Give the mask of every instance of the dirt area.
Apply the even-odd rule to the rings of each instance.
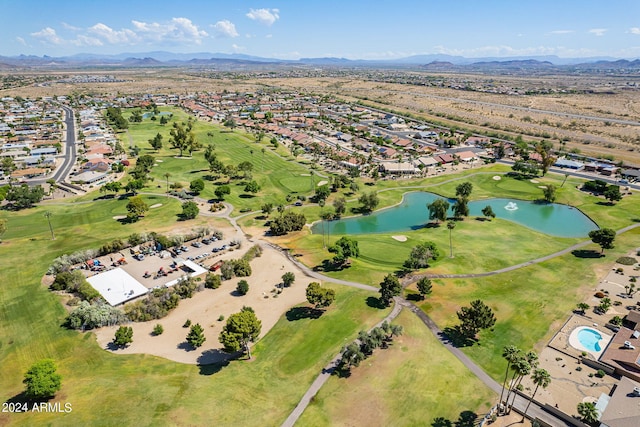
[[[133,328],[133,342],[129,347],[119,350],[110,350],[110,344],[113,339],[117,327],[102,328],[96,331],[97,341],[101,347],[118,354],[146,353],[162,357],[181,363],[196,364],[210,364],[229,356],[222,352],[217,338],[225,322],[217,320],[223,315],[225,319],[245,306],[251,306],[262,323],[261,336],[264,336],[290,307],[306,300],[305,291],[307,284],[313,281],[298,272],[292,263],[279,252],[271,248],[265,248],[263,255],[251,262],[253,273],[247,280],[250,286],[248,294],[244,296],[236,296],[234,290],[239,279],[225,280],[219,289],[207,289],[190,299],[182,300],[177,308],[165,318],[148,322],[130,324]],[[200,348],[194,349],[184,341],[189,329],[182,326],[188,318],[193,324],[198,323],[204,328],[206,340]],[[282,274],[288,271],[296,272],[296,282],[289,288],[285,288],[281,294],[277,296],[272,292],[281,281]],[[152,331],[155,324],[160,324],[165,328],[161,336],[153,336]],[[238,250],[226,255],[235,258],[241,255]]]

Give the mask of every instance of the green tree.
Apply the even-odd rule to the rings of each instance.
[[[57,391],[61,389],[62,379],[61,375],[57,373],[57,368],[53,359],[44,359],[35,363],[25,374],[23,381],[26,387],[25,392],[25,396],[31,399],[35,399],[39,400],[53,397]]]
[[[389,306],[392,298],[401,294],[402,288],[401,284],[396,276],[392,274],[388,274],[380,284],[379,292],[381,296],[380,297],[381,302],[386,306]]]
[[[360,253],[357,240],[350,238],[346,236],[343,236],[332,246],[328,248],[329,252],[330,252],[335,254],[333,260],[334,263],[338,265],[343,265],[348,262],[349,257],[358,257]]]
[[[339,218],[346,212],[346,199],[343,197],[338,197],[334,200],[333,204],[335,211],[336,217]]]
[[[460,321],[459,329],[463,336],[470,339],[474,339],[480,330],[490,328],[495,324],[496,320],[495,316],[490,307],[489,307],[480,300],[475,300],[471,302],[470,307],[462,307],[461,310],[456,313],[458,318]]]
[[[218,200],[224,200],[225,195],[226,195],[230,194],[231,190],[229,186],[227,185],[221,185],[216,188],[214,192]]]
[[[192,201],[187,201],[182,204],[182,211],[181,218],[182,218],[186,220],[197,218],[196,217],[199,213],[199,208],[197,203]]]
[[[156,336],[161,335],[164,331],[164,329],[162,325],[160,324],[156,324],[154,327],[152,332],[154,336]]]
[[[450,206],[449,202],[442,198],[438,198],[431,203],[426,206],[429,211],[429,219],[438,221],[436,222],[441,222],[446,220],[448,211]]]
[[[577,411],[583,421],[588,424],[594,424],[598,419],[599,413],[594,403],[590,402],[580,402],[577,406]]]
[[[30,187],[26,184],[22,184],[19,186],[11,186],[8,190],[5,198],[9,203],[11,208],[17,210],[28,208],[41,201],[44,196],[44,190],[42,186],[38,185]]]
[[[313,305],[318,309],[321,308],[325,308],[331,305],[335,299],[335,291],[332,289],[322,288],[318,282],[311,282],[306,289],[306,297],[308,302]]]
[[[133,342],[133,331],[132,327],[120,326],[117,330],[115,334],[113,342],[116,346],[121,347],[125,347],[129,344]]]
[[[224,347],[225,351],[232,352],[241,350],[247,352],[249,360],[251,356],[249,344],[257,339],[261,330],[261,321],[257,319],[254,311],[249,307],[243,307],[239,313],[234,313],[228,318],[227,322],[219,336],[219,341]]]
[[[169,120],[166,115],[162,115],[160,119],[160,124],[164,126],[165,125],[169,122]]]
[[[284,287],[289,287],[294,283],[295,279],[295,274],[292,272],[287,272],[282,275],[282,282]]]
[[[220,287],[221,285],[221,276],[217,274],[211,273],[207,273],[206,277],[205,278],[205,288],[212,289],[216,289]]]
[[[197,195],[201,193],[204,190],[205,186],[204,180],[200,178],[196,178],[190,182],[190,191]]]
[[[270,222],[270,233],[277,236],[280,235],[284,235],[292,231],[297,231],[301,230],[304,226],[306,222],[306,217],[302,214],[298,214],[294,212],[288,212],[284,213],[279,217],[275,219]]]
[[[487,218],[495,218],[496,215],[495,214],[491,206],[489,204],[482,209],[482,214]]]
[[[262,205],[261,209],[263,214],[267,216],[271,215],[270,214],[273,210],[273,204],[271,203],[266,203]]]
[[[349,370],[353,366],[357,367],[366,357],[364,353],[362,352],[361,347],[358,343],[353,342],[344,348],[339,364],[338,364],[341,370]]]
[[[153,149],[157,151],[161,149],[163,145],[162,143],[163,137],[160,133],[157,133],[155,137],[151,139],[148,140],[149,144],[151,145]]]
[[[435,243],[427,241],[419,244],[412,248],[409,258],[404,263],[404,267],[410,269],[419,269],[428,267],[430,260],[438,260],[440,253]]]
[[[242,172],[243,172],[243,178],[246,179],[249,175],[253,169],[253,164],[248,161],[244,161],[239,164],[238,163],[237,169]]]
[[[458,197],[454,203],[453,205],[453,209],[454,217],[458,219],[462,219],[464,217],[469,215],[468,199],[467,199],[463,197]]]
[[[507,361],[507,365],[505,373],[505,377],[503,381],[502,386],[499,403],[499,405],[503,405],[503,396],[504,392],[507,382],[508,378],[508,374],[512,364],[520,357],[522,352],[515,345],[509,345],[503,348],[502,357]],[[507,393],[507,398],[509,396]]]
[[[244,190],[245,192],[254,193],[254,194],[260,191],[260,186],[255,180],[251,180],[253,181],[248,182],[245,187]]]
[[[589,304],[588,304],[584,302],[581,302],[577,304],[577,309],[580,313],[584,315],[587,309],[588,310],[590,308]]]
[[[316,202],[320,202],[321,200],[323,201],[327,199],[331,193],[331,190],[329,186],[325,184],[316,188],[315,196],[314,197]]]
[[[593,243],[598,244],[601,248],[601,253],[604,253],[604,249],[611,249],[615,246],[613,245],[616,236],[616,232],[612,229],[608,228],[602,228],[589,232],[588,236],[592,241]]]
[[[200,347],[206,340],[206,338],[204,335],[204,331],[200,324],[196,323],[197,324],[191,325],[190,330],[185,340],[192,346],[196,348]]]
[[[245,295],[248,293],[249,289],[249,285],[247,281],[243,279],[239,281],[236,288],[236,292],[241,295]]]
[[[362,213],[369,213],[373,211],[377,207],[379,203],[379,199],[377,193],[374,191],[362,194],[358,200],[361,205],[360,209]]]
[[[611,204],[622,199],[622,195],[620,191],[620,187],[616,185],[609,185],[603,193],[604,197],[608,200],[609,200]]]
[[[179,156],[182,157],[184,151],[188,151],[190,155],[198,146],[198,144],[192,129],[192,125],[190,121],[185,127],[182,123],[175,122],[172,129],[170,131],[170,139],[171,147],[179,150]]]
[[[125,206],[128,212],[127,219],[134,222],[144,215],[149,209],[149,207],[140,196],[133,196],[129,198],[129,203]]]
[[[544,199],[547,203],[553,203],[556,199],[557,195],[556,194],[556,189],[555,185],[551,184],[547,184],[543,189],[543,193]]]
[[[521,422],[524,422],[527,412],[532,401],[534,399],[539,387],[542,386],[545,390],[551,382],[551,377],[549,373],[544,369],[536,369],[533,373],[531,377],[532,381],[536,386],[533,394],[529,400],[524,412],[523,417]]]
[[[421,297],[423,299],[428,295],[432,293],[432,282],[429,278],[425,277],[419,279],[416,286]]]
[[[456,187],[456,196],[468,199],[470,196],[473,188],[473,184],[472,183],[467,181],[460,184]]]

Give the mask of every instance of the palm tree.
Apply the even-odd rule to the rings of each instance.
[[[533,394],[529,400],[524,412],[523,417],[521,422],[524,422],[528,409],[537,392],[539,386],[542,386],[544,390],[550,384],[551,380],[550,374],[544,369],[536,369],[533,373],[531,377],[533,382],[536,386]]]
[[[452,231],[455,227],[456,225],[455,221],[448,221],[447,225],[448,231],[449,229],[450,245],[450,258],[453,258],[452,245]]]
[[[169,190],[168,189],[169,187],[168,178],[172,175],[168,172],[166,172],[163,176],[165,177],[166,181],[166,191],[168,194]]]
[[[516,391],[518,386],[522,380],[523,377],[531,372],[531,366],[525,357],[521,356],[512,364],[512,369],[514,373],[512,378],[510,390],[506,400],[507,402],[507,414],[510,413],[513,403],[517,394]],[[509,399],[511,396],[513,393],[513,398],[511,404],[509,404]]]
[[[262,173],[264,170],[264,158],[266,150],[267,149],[263,147],[261,150],[262,154],[262,158],[261,171]]]
[[[595,404],[590,402],[580,402],[577,406],[578,413],[581,417],[584,422],[589,424],[594,423],[598,420],[599,414],[598,410],[596,408]]]
[[[519,367],[519,376],[516,384],[513,390],[513,398],[510,407],[512,407],[515,401],[516,396],[516,392],[519,388],[525,375],[528,375],[532,369],[537,368],[539,363],[538,359],[538,355],[533,351],[528,351],[524,357],[524,362]],[[508,397],[507,402],[508,404]]]
[[[55,240],[55,237],[51,222],[50,217],[51,219],[52,214],[50,211],[46,211],[45,210],[44,215],[47,219],[51,234],[52,241],[53,240]]]
[[[502,357],[507,360],[507,367],[505,373],[505,377],[503,382],[502,387],[500,398],[500,405],[503,401],[503,395],[504,391],[507,381],[509,370],[512,363],[516,360],[519,355],[521,351],[515,345],[510,345],[503,348]]]

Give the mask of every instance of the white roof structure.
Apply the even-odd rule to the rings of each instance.
[[[116,268],[87,278],[87,280],[102,296],[111,306],[116,306],[137,297],[148,293],[148,289],[121,268]]]
[[[182,277],[186,276],[193,277],[198,276],[207,272],[205,268],[200,267],[199,265],[192,261],[188,260],[184,260],[177,261],[177,258],[175,262],[182,263],[186,267],[192,271],[192,272],[181,275],[180,278],[170,281],[164,284],[164,286],[169,287],[175,285]]]

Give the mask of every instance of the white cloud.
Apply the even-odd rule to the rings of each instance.
[[[595,29],[591,29],[587,32],[596,36],[602,36],[608,31],[607,29],[597,28]]]
[[[81,31],[82,29],[83,28],[73,26],[65,22],[62,22],[62,24],[63,28],[64,28],[71,31]]]
[[[98,23],[88,29],[89,32],[97,37],[101,38],[107,42],[111,44],[126,44],[134,42],[137,38],[136,33],[129,29],[125,29],[118,31],[114,30],[108,26],[102,23]]]
[[[238,52],[246,50],[246,47],[241,46],[236,44],[232,44],[232,48],[233,48],[235,52]]]
[[[65,41],[58,36],[55,30],[49,27],[47,27],[39,31],[30,34],[31,36],[40,40],[44,43],[57,44],[55,45],[61,44]]]
[[[250,9],[250,12],[245,15],[251,19],[259,22],[268,26],[270,26],[279,19],[279,9],[269,9],[264,8],[260,9]]]
[[[559,35],[575,33],[574,32],[573,30],[553,30],[555,31],[551,31],[549,34],[555,35]]]
[[[137,35],[143,39],[149,41],[170,41],[182,43],[190,43],[201,44],[203,38],[208,36],[207,32],[200,29],[187,18],[174,18],[167,23],[149,23],[133,20],[132,23],[134,25]]]
[[[79,46],[103,46],[104,44],[102,41],[96,38],[83,35],[78,35],[76,39],[71,41],[71,43],[76,45]]]
[[[631,34],[640,35],[640,27],[631,27],[629,31]]]
[[[227,20],[220,20],[216,24],[212,26],[216,31],[216,37],[225,37],[234,38],[239,36],[235,26],[231,21]]]
[[[17,38],[16,36],[16,41],[18,41],[21,45],[26,46],[27,46],[27,44],[25,40],[24,39],[24,38],[18,36]]]

